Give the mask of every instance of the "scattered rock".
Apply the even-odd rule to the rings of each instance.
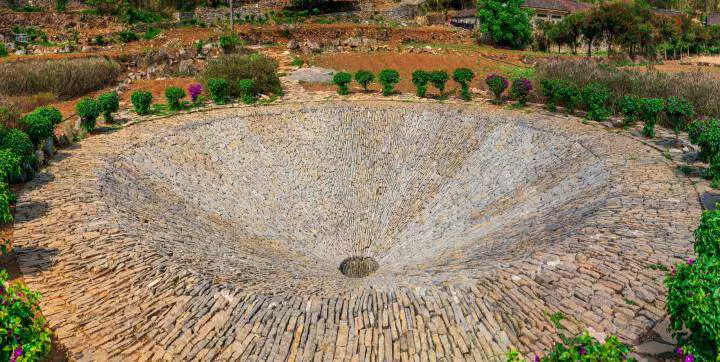
[[[300,46],[298,42],[296,40],[292,39],[287,43],[287,48],[291,50],[296,50],[300,48]]]
[[[336,71],[332,69],[322,68],[313,66],[308,68],[301,68],[294,71],[287,78],[291,80],[295,80],[301,82],[315,84],[319,84],[330,83],[335,72]]]

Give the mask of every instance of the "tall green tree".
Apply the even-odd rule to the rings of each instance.
[[[524,0],[478,0],[477,4],[478,14],[477,14],[480,21],[480,30],[484,33],[489,34],[494,43],[499,46],[506,46],[515,49],[524,49],[532,40],[532,27],[530,23],[531,10],[522,7]]]

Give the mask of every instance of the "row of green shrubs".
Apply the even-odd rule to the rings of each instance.
[[[113,121],[112,113],[118,111],[119,107],[119,97],[117,93],[113,92],[101,94],[95,99],[88,97],[81,99],[75,106],[76,113],[81,120],[81,125],[87,132],[91,132],[95,128],[97,117],[101,114],[103,114],[106,123],[112,123]]]

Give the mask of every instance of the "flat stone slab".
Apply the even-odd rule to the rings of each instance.
[[[331,83],[336,70],[312,66],[307,68],[300,68],[294,71],[289,75],[287,77],[288,79],[311,84],[324,84]]]
[[[41,310],[72,359],[187,360],[408,360],[459,359],[494,360],[513,347],[529,355],[550,347],[557,337],[547,315],[563,311],[570,334],[589,327],[599,334],[615,334],[633,344],[664,316],[663,272],[649,265],[678,263],[692,254],[691,236],[702,208],[690,180],[677,174],[660,153],[627,136],[611,133],[575,119],[474,105],[462,106],[377,101],[303,104],[218,110],[144,122],[111,133],[94,135],[66,150],[19,193],[14,237],[20,268],[29,287],[42,293]],[[379,267],[366,277],[350,278],[340,273],[339,264],[352,255],[376,259]]]
[[[714,210],[718,207],[716,205],[720,200],[720,194],[708,192],[706,192],[701,195],[700,199],[704,209],[707,210]]]

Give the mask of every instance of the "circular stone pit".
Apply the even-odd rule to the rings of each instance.
[[[555,336],[547,315],[559,311],[568,316],[571,333],[587,326],[598,332],[613,333],[632,343],[664,316],[663,273],[648,266],[676,262],[691,252],[691,232],[701,208],[689,180],[677,176],[671,164],[656,151],[631,138],[606,132],[572,118],[480,107],[377,102],[298,105],[216,110],[150,121],[87,139],[65,152],[19,194],[15,235],[18,260],[28,286],[43,293],[42,310],[72,358],[269,360],[454,358],[492,360],[514,347],[528,354],[550,346]],[[337,269],[348,256],[364,256],[375,262],[361,267],[362,277],[347,277]]]

